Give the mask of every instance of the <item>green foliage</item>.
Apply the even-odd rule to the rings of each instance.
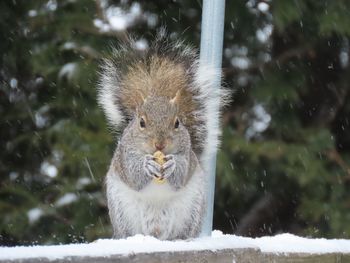
[[[96,57],[89,57],[87,52],[82,52],[90,37],[75,30],[80,21],[91,26],[94,9],[91,1],[80,2],[87,8],[78,12],[79,5],[74,5],[68,2],[60,1],[55,11],[50,10],[45,1],[40,3],[24,4],[8,3],[3,14],[13,14],[12,18],[21,21],[14,30],[13,37],[5,39],[5,43],[14,42],[15,46],[8,44],[3,51],[2,64],[5,81],[1,86],[1,91],[6,97],[2,99],[1,113],[6,121],[1,124],[2,142],[7,151],[1,154],[1,193],[0,213],[5,216],[1,219],[0,228],[1,239],[6,243],[11,244],[32,242],[49,243],[84,241],[110,235],[110,229],[107,224],[107,212],[102,189],[104,172],[108,166],[110,155],[113,146],[112,137],[108,135],[103,115],[96,105],[96,80],[97,62]],[[59,204],[67,193],[76,198],[65,204]],[[1,22],[4,32],[8,31],[11,20]],[[70,45],[75,48],[63,48],[66,42],[75,43]],[[37,15],[29,17],[29,10],[36,10]],[[16,86],[11,87],[11,79],[17,81]],[[14,11],[25,10],[16,16]],[[91,46],[90,50],[94,51],[97,46]],[[40,214],[30,215],[36,211]]]
[[[224,115],[223,145],[218,155],[214,228],[239,234],[256,236],[287,231],[302,235],[350,238],[350,225],[350,146],[349,59],[350,7],[348,1],[318,0],[297,1],[282,0],[267,2],[268,10],[259,10],[259,1],[226,1],[226,14],[223,63],[225,85],[235,90],[233,102]],[[116,142],[115,134],[110,133],[103,115],[96,103],[96,86],[98,66],[101,58],[109,55],[111,45],[116,45],[125,38],[125,31],[99,29],[96,25],[100,22],[108,24],[105,8],[118,7],[118,13],[139,12],[127,29],[139,39],[150,41],[159,25],[166,25],[172,38],[180,36],[199,47],[200,31],[201,3],[197,1],[89,1],[43,1],[1,1],[0,6],[0,143],[3,147],[0,154],[0,245],[11,245],[37,243],[48,244],[52,243],[89,242],[98,238],[112,236],[104,195],[103,182]],[[233,61],[238,58],[248,61],[247,67],[237,67]]]
[[[261,49],[271,54],[271,59],[267,62],[260,64],[256,57],[249,58],[257,63],[244,71],[229,75],[233,80],[243,76],[250,76],[248,83],[236,83],[238,89],[232,110],[237,113],[230,120],[230,125],[224,129],[223,146],[218,158],[218,176],[216,188],[215,219],[226,231],[235,231],[239,234],[256,236],[284,231],[313,236],[340,237],[349,238],[350,232],[345,220],[350,217],[349,164],[349,142],[345,137],[349,135],[349,87],[342,84],[348,80],[349,67],[347,62],[341,61],[340,57],[349,55],[348,15],[350,8],[346,1],[273,1],[272,6],[272,22],[275,28],[269,41]],[[252,41],[246,41],[247,50],[254,50],[256,44]],[[257,106],[266,110],[264,114],[255,111]],[[262,125],[266,126],[261,130],[254,128]],[[269,114],[268,121],[263,119]],[[271,19],[267,16],[265,22]],[[255,133],[250,132],[255,129]]]
[[[335,32],[341,35],[350,35],[350,30],[348,25],[350,24],[350,18],[349,14],[350,4],[347,0],[342,0],[340,1],[325,1],[325,6],[324,11],[319,18],[320,29],[320,33],[326,35],[330,35]]]
[[[275,1],[273,4],[274,23],[278,29],[282,31],[283,30],[289,25],[293,22],[302,20],[303,14],[306,8],[306,2],[308,1],[302,1],[298,0],[292,1],[285,0],[281,0],[279,1]]]

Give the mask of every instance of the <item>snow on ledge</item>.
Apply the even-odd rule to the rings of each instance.
[[[165,241],[161,241],[155,238],[149,236],[137,235],[124,239],[115,240],[111,239],[100,239],[92,243],[84,244],[55,245],[49,246],[32,246],[26,247],[22,246],[16,247],[0,247],[0,260],[12,260],[28,258],[47,258],[51,260],[75,256],[102,257],[114,255],[127,255],[137,253],[168,252],[181,251],[193,251],[208,250],[215,251],[223,249],[248,248],[259,250],[264,253],[311,253],[315,254],[332,253],[350,253],[350,240],[338,239],[311,239],[299,237],[291,234],[282,234],[272,237],[250,238],[231,235],[225,235],[218,231],[213,231],[211,237],[202,237],[191,240]]]

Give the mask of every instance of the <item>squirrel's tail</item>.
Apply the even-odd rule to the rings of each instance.
[[[225,88],[218,89],[221,70],[205,64],[199,60],[197,50],[181,41],[171,41],[162,30],[148,49],[140,50],[131,38],[119,47],[113,50],[111,58],[105,59],[101,67],[98,94],[98,101],[105,113],[110,125],[116,130],[121,132],[135,113],[137,107],[143,98],[150,96],[162,96],[171,99],[180,93],[179,105],[180,117],[190,134],[191,138],[192,148],[201,162],[205,161],[207,155],[218,147],[220,131],[219,122],[221,109],[227,100],[229,93]]]

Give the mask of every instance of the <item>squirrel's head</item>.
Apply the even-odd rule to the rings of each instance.
[[[133,140],[137,141],[137,145],[141,146],[141,150],[147,153],[151,154],[157,151],[161,151],[166,154],[174,154],[190,147],[190,136],[184,124],[184,120],[178,115],[179,113],[177,100],[180,92],[178,92],[174,98],[170,99],[166,97],[150,96],[144,99],[142,104],[136,109],[135,117],[131,123],[132,129],[130,129],[133,133]]]

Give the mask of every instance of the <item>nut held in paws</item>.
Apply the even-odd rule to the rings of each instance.
[[[166,162],[165,160],[165,156],[161,151],[157,151],[153,154],[153,158],[154,157],[156,162],[161,165],[162,165]]]
[[[159,165],[163,165],[166,161],[165,160],[165,155],[160,151],[156,151],[153,155],[153,156],[155,160]],[[162,177],[160,177],[154,176],[154,181],[159,184],[161,184],[165,182],[165,179]]]

